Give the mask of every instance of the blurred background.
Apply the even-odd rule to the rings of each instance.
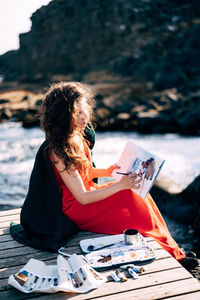
[[[197,242],[200,226],[200,154],[200,4],[198,0],[76,0],[42,0],[27,1],[23,0],[0,0],[0,32],[1,36],[0,57],[0,210],[21,207],[27,193],[29,179],[36,152],[44,139],[44,135],[39,127],[38,108],[41,103],[43,93],[50,83],[62,80],[75,80],[87,82],[96,94],[95,118],[97,139],[93,155],[97,167],[106,167],[116,162],[128,138],[134,139],[137,143],[166,160],[156,187],[152,192],[174,236],[183,247],[190,248]]]

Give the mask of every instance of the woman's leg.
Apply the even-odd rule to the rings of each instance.
[[[142,235],[152,237],[167,251],[175,258],[178,260],[184,259],[185,256],[171,236],[163,219],[159,211],[150,194],[144,199],[139,196],[131,190],[123,190],[101,201],[83,206],[76,201],[74,203],[67,211],[66,213],[77,225],[81,229],[93,232],[109,234],[121,234],[125,229],[134,228],[138,230]]]
[[[152,198],[150,194],[148,194],[146,198],[142,200],[146,202],[146,203],[148,211],[149,212],[152,223],[152,230],[148,231],[142,231],[141,229],[141,233],[145,236],[150,236],[152,237],[167,251],[175,258],[178,260],[181,260],[185,258],[185,254],[180,250],[177,244],[172,237],[161,214],[158,208]]]

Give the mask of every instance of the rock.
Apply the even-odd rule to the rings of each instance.
[[[0,112],[0,120],[2,121],[10,119],[12,116],[12,115],[11,111],[7,108],[2,108]]]
[[[196,232],[198,237],[197,241],[195,241],[194,251],[196,252],[198,257],[200,257],[200,238],[199,240],[200,234],[200,176],[199,176],[195,178],[195,179],[181,194],[182,200],[183,198],[183,203],[185,203],[189,202],[192,207],[196,208],[195,212],[193,212],[192,225]]]
[[[0,104],[10,103],[9,102],[9,100],[7,99],[0,99]]]
[[[157,179],[155,186],[152,188],[151,193],[158,206],[162,213],[172,219],[181,224],[187,225],[191,225],[195,230],[200,230],[200,176],[197,177],[187,188],[180,192],[180,188],[174,184],[171,180],[159,176],[159,182]]]
[[[189,186],[180,193],[181,197],[182,198],[184,202],[188,202],[189,199],[190,203],[197,203],[200,207],[200,175],[195,178],[195,179]]]
[[[116,117],[117,119],[124,120],[129,120],[130,118],[130,114],[126,112],[123,112],[119,113]]]
[[[31,115],[28,116],[23,120],[22,125],[24,128],[30,128],[38,126],[40,126],[40,122],[39,119],[34,118],[33,119]]]
[[[40,99],[38,100],[36,100],[35,105],[35,106],[39,106],[38,107],[42,104],[42,100]]]
[[[103,106],[95,109],[95,114],[98,119],[99,120],[103,120],[108,117],[110,116],[111,112],[109,109]]]
[[[22,126],[25,128],[29,128],[37,126],[41,125],[40,124],[39,118],[37,110],[33,109],[29,109],[29,110],[24,113],[23,111],[22,114],[21,119],[22,123]]]
[[[200,107],[199,109],[197,105],[197,107],[195,110],[189,111],[178,121],[180,127],[180,131],[181,131],[185,134],[189,134],[200,135]]]

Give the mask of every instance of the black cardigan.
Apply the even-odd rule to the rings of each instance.
[[[10,226],[11,235],[19,242],[32,247],[55,252],[68,241],[69,238],[78,232],[78,228],[62,211],[62,201],[58,185],[56,179],[48,154],[48,142],[44,141],[37,152],[33,169],[31,174],[28,193],[21,210],[20,221],[21,225]],[[86,130],[86,137],[91,143],[91,148],[93,147],[95,139],[95,134],[93,128],[90,131]]]

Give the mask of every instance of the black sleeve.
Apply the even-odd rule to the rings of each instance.
[[[94,146],[96,137],[95,131],[92,125],[89,123],[87,127],[86,127],[84,131],[85,135],[85,137],[90,143],[90,149],[92,150]]]
[[[34,166],[31,174],[28,193],[23,205],[21,212],[21,224],[25,231],[26,237],[29,237],[29,240],[33,240],[34,243],[33,247],[45,249],[46,250],[55,251],[69,239],[74,234],[78,231],[76,226],[62,211],[62,201],[59,189],[48,154],[48,143],[46,140],[38,150],[35,160]],[[38,243],[38,247],[34,244]],[[42,242],[40,246],[40,241]]]

